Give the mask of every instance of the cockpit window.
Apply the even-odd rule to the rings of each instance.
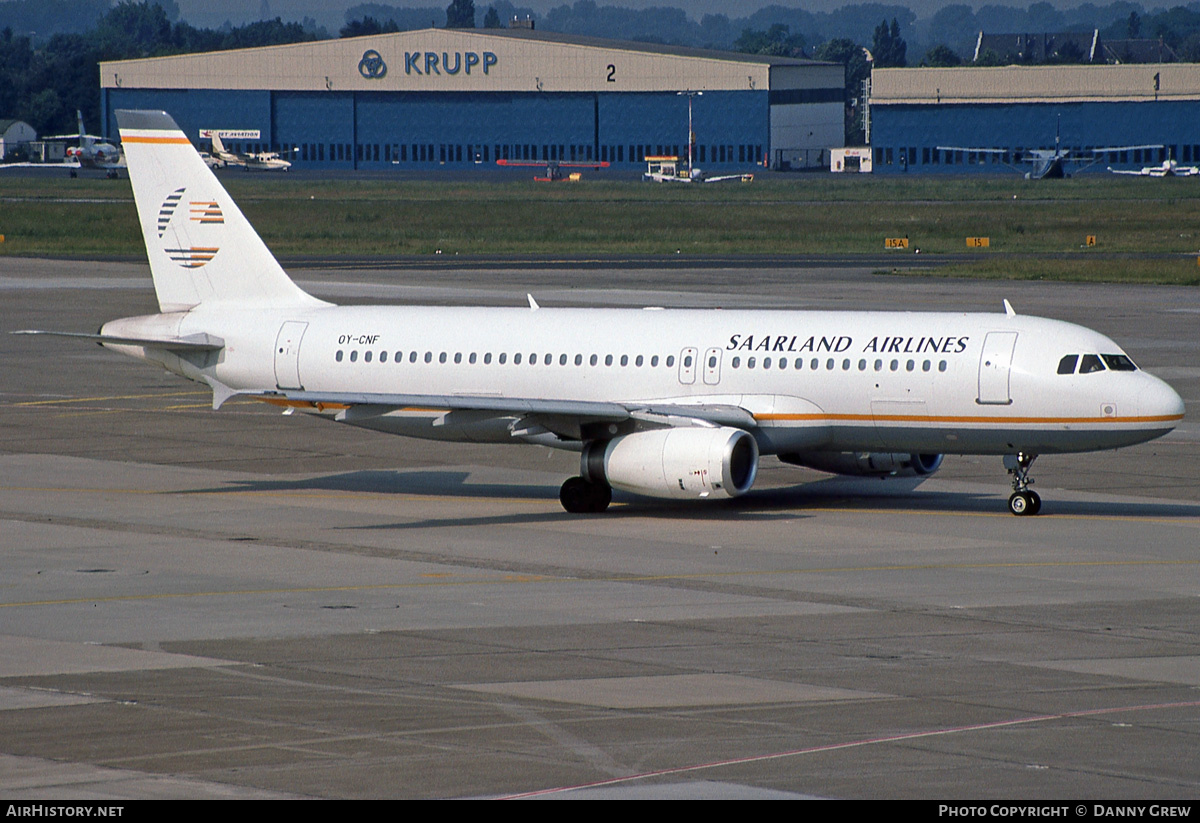
[[[1109,369],[1116,371],[1136,371],[1137,367],[1128,356],[1121,354],[1103,354],[1101,356]]]
[[[1082,356],[1078,374],[1087,374],[1105,370],[1104,364],[1099,356],[1094,354],[1086,354]]]
[[[1060,361],[1058,365],[1057,373],[1061,375],[1069,375],[1074,373],[1078,359],[1078,355],[1072,354],[1063,357]]]

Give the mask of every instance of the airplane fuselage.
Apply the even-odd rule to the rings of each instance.
[[[329,307],[279,313],[199,310],[179,314],[170,329],[180,337],[203,332],[226,342],[220,362],[165,363],[194,380],[208,375],[230,389],[251,393],[473,397],[537,397],[563,401],[735,406],[753,414],[753,433],[763,453],[869,450],[989,454],[1077,452],[1126,446],[1156,437],[1175,427],[1183,404],[1166,384],[1141,370],[1117,370],[1103,366],[1105,355],[1124,365],[1123,351],[1107,337],[1078,325],[1024,315],[933,313],[401,307]],[[523,443],[512,434],[518,414],[433,407],[423,404],[366,416],[342,415],[341,421],[414,438]],[[139,317],[106,324],[104,335],[162,334],[161,319],[148,331]],[[1088,373],[1059,374],[1060,362],[1069,355],[1088,356],[1101,367]],[[557,437],[546,444],[578,449],[579,427],[550,424]],[[291,403],[307,411],[337,415],[336,404]]]

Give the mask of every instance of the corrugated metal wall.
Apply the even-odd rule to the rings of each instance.
[[[1056,129],[1061,136],[1061,146],[1072,150],[1162,143],[1164,149],[1128,151],[1102,157],[1090,170],[1104,171],[1108,165],[1127,168],[1158,164],[1170,153],[1176,159],[1190,164],[1200,160],[1200,101],[1135,103],[1129,102],[1050,104],[984,105],[893,105],[872,107],[872,142],[876,173],[1005,173],[1007,169],[998,156],[964,151],[939,151],[937,147],[994,148],[1009,151],[1055,148]],[[1019,171],[1029,171],[1029,164],[1017,163]]]
[[[672,93],[473,93],[192,91],[112,88],[105,90],[106,117],[116,134],[114,111],[120,108],[160,108],[169,112],[198,146],[200,129],[260,129],[259,141],[229,141],[231,150],[280,150],[300,168],[379,168],[493,164],[498,159],[580,162],[605,160],[616,165],[639,166],[645,154],[687,154],[687,99]],[[761,161],[768,144],[769,124],[768,92],[764,91],[708,92],[693,101],[693,123],[698,145],[697,162],[707,166],[742,166]]]

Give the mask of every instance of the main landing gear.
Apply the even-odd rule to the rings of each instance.
[[[611,502],[612,490],[607,484],[590,482],[579,476],[570,478],[563,483],[560,489],[560,501],[564,509],[570,513],[600,513],[605,511]]]
[[[1038,494],[1028,488],[1034,481],[1029,476],[1029,469],[1038,456],[1021,452],[1015,455],[1005,455],[1003,459],[1005,468],[1013,478],[1012,485],[1014,492],[1009,498],[1008,505],[1010,512],[1018,516],[1032,516],[1039,513],[1041,506],[1041,500]]]

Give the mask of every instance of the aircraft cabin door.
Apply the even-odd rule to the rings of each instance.
[[[282,389],[303,390],[299,374],[298,359],[301,341],[308,324],[300,321],[287,321],[282,325],[276,340],[274,366],[277,388]]]
[[[703,367],[703,379],[705,384],[712,385],[717,385],[720,380],[722,349],[714,347],[707,350],[704,356]]]
[[[698,354],[698,349],[694,347],[687,347],[681,351],[679,366],[679,381],[683,384],[691,385],[695,383],[696,375],[696,362]]]
[[[1008,405],[1012,403],[1010,392],[1010,380],[1011,364],[1018,332],[991,332],[986,335],[980,358],[977,403],[982,404]]]

